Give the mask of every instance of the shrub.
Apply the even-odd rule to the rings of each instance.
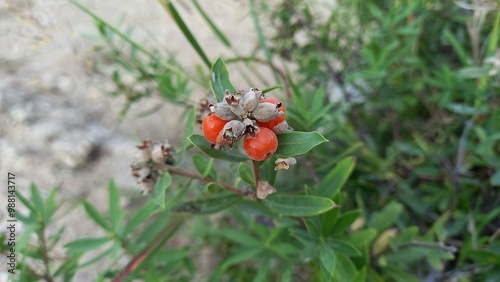
[[[138,147],[141,153],[133,166],[134,176],[151,195],[137,211],[120,211],[118,190],[112,181],[109,186],[109,214],[101,214],[88,202],[82,201],[86,212],[107,235],[103,237],[78,239],[65,245],[68,255],[62,263],[51,262],[48,255],[58,236],[46,236],[46,228],[56,207],[54,193],[44,202],[33,185],[31,200],[18,195],[31,214],[19,217],[38,238],[38,246],[21,245],[20,282],[51,276],[69,281],[78,269],[108,257],[109,269],[97,276],[97,280],[142,279],[146,281],[240,280],[269,281],[410,281],[428,280],[493,281],[500,279],[500,246],[498,242],[500,166],[499,48],[500,13],[497,2],[407,1],[338,1],[327,15],[317,16],[318,7],[296,0],[282,2],[268,17],[273,18],[274,36],[266,40],[257,12],[268,7],[250,1],[250,10],[265,58],[251,57],[226,58],[226,64],[263,64],[271,69],[280,86],[265,85],[264,94],[270,96],[282,88],[286,110],[286,121],[295,130],[278,135],[278,149],[265,161],[250,161],[235,137],[232,149],[218,150],[193,129],[211,109],[205,100],[193,106],[188,89],[194,86],[212,90],[215,104],[244,87],[232,85],[225,62],[219,58],[213,65],[177,11],[173,2],[161,1],[209,70],[195,77],[171,58],[164,58],[142,46],[83,7],[78,6],[93,18],[111,50],[110,57],[123,66],[112,74],[117,94],[125,96],[130,104],[154,94],[187,109],[184,142],[177,149],[147,140]],[[210,253],[213,268],[210,273],[199,273],[195,266],[201,251]],[[231,46],[223,32],[216,27],[198,3],[192,2],[222,43]],[[186,236],[190,243],[183,246],[165,248],[165,243],[174,236]],[[141,91],[121,81],[122,71],[136,77],[136,83],[145,85]],[[297,68],[293,73],[283,71],[275,61],[288,61]],[[98,250],[102,254],[83,262],[80,257],[90,250]],[[31,270],[29,261],[40,260],[46,267],[39,271]],[[191,158],[191,169],[180,168],[179,162]],[[124,255],[130,257],[126,266],[120,266],[117,261]],[[127,43],[130,50],[115,47]]]

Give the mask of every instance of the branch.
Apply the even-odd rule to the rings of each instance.
[[[42,277],[48,282],[53,282],[54,280],[50,273],[49,262],[50,260],[48,254],[48,250],[45,237],[45,222],[42,222],[40,227],[39,242],[41,248],[42,254],[42,258],[44,265],[45,269],[45,273]]]
[[[250,193],[247,191],[242,190],[237,188],[233,186],[218,182],[216,180],[206,177],[201,176],[196,174],[176,167],[169,165],[161,165],[160,168],[168,171],[171,173],[180,175],[185,176],[189,178],[196,179],[205,182],[210,183],[208,182],[213,182],[227,190],[244,196],[253,199],[257,196],[252,192]]]
[[[114,282],[121,282],[131,273],[138,268],[139,265],[146,259],[154,254],[172,235],[182,224],[184,220],[178,219],[172,224],[167,224],[159,234],[130,261],[127,265],[113,281]]]
[[[454,253],[458,252],[458,248],[454,246],[448,246],[437,243],[433,243],[416,241],[414,242],[409,243],[405,244],[399,246],[403,248],[408,247],[418,247],[434,249],[438,249],[444,251],[451,252],[449,253]]]

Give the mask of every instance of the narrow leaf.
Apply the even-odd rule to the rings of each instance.
[[[208,58],[199,44],[183,20],[175,7],[171,1],[165,0],[161,0],[160,2],[164,8],[170,15],[182,32],[191,45],[195,50],[207,66],[209,68],[211,64]]]
[[[172,211],[177,212],[184,212],[198,214],[207,214],[219,212],[233,205],[242,199],[242,197],[238,195],[231,195],[226,197],[212,198],[192,201],[186,202],[172,208]]]
[[[110,181],[109,186],[108,184],[109,204],[109,210],[110,218],[113,230],[116,232],[118,227],[119,227],[121,219],[120,204],[120,200],[119,193],[114,181]]]
[[[348,157],[341,160],[328,174],[321,182],[317,190],[317,195],[322,197],[333,198],[337,194],[340,189],[345,183],[349,177],[355,165],[355,159],[352,157]]]
[[[44,210],[44,201],[39,189],[36,185],[32,182],[30,186],[31,191],[31,195],[32,201],[35,207],[39,213],[42,213]]]
[[[313,196],[309,196],[283,195],[275,195],[277,194],[268,196],[264,202],[270,208],[278,213],[283,215],[294,216],[310,216],[320,214],[325,212],[335,207],[334,202],[327,198]]]
[[[232,46],[227,38],[213,22],[203,9],[199,4],[197,0],[192,0],[192,1],[195,6],[195,7],[204,19],[208,25],[217,36],[222,43],[226,46],[230,48]]]
[[[284,157],[289,157],[298,155],[306,153],[314,147],[328,141],[318,132],[302,132],[292,131],[294,132],[289,132],[278,135],[278,142],[279,146],[276,152],[276,155]]]
[[[252,236],[247,232],[242,231],[235,229],[223,228],[225,229],[219,230],[219,231],[221,235],[227,238],[244,246],[249,246],[247,247],[263,245],[263,243]]]
[[[127,234],[133,231],[138,225],[142,223],[156,210],[157,206],[155,203],[149,201],[143,206],[139,209],[136,212],[128,222],[125,228],[125,234]]]
[[[108,231],[110,231],[110,229],[109,225],[102,216],[95,208],[95,207],[85,200],[83,202],[84,208],[87,213],[97,224],[103,228]]]
[[[226,149],[226,151],[220,150],[215,149],[210,147],[210,143],[201,135],[194,134],[189,137],[190,142],[210,157],[223,160],[235,162],[241,162],[249,160],[249,158],[241,153],[236,149]]]
[[[73,253],[83,253],[97,248],[101,246],[110,241],[110,237],[102,237],[98,238],[89,238],[79,239],[71,242],[65,245],[64,247],[68,249],[68,252]]]

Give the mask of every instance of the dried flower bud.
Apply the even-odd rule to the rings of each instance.
[[[211,108],[212,104],[210,104],[208,100],[206,98],[202,98],[199,102],[197,109],[196,118],[196,120],[198,123],[202,123],[203,119],[206,115],[212,111]]]
[[[230,93],[229,90],[226,90],[224,99],[227,103],[228,105],[233,106],[239,105],[242,98],[240,93],[238,92],[236,92],[233,94]]]
[[[253,113],[253,117],[257,120],[263,122],[267,122],[272,120],[283,115],[284,113],[277,108],[280,108],[276,105],[272,103],[266,102],[262,102],[264,103],[259,103],[259,104]]]
[[[152,159],[154,163],[161,164],[173,164],[174,158],[173,160],[173,156],[170,153],[173,149],[171,145],[167,142],[168,143],[154,145],[152,152]]]
[[[249,92],[246,93],[243,97],[243,108],[248,112],[253,112],[259,104],[259,103],[262,98],[262,92],[256,88],[251,88]]]
[[[255,138],[255,132],[257,131],[258,127],[256,126],[254,121],[248,118],[245,118],[243,121],[244,127],[245,125],[245,130],[244,134],[249,134],[250,136]]]
[[[260,180],[259,180],[257,184],[257,198],[261,199],[265,199],[268,195],[276,192],[276,189],[267,182]]]
[[[227,121],[237,118],[237,117],[232,111],[230,105],[225,102],[221,102],[214,105],[211,107],[211,111],[220,118]]]
[[[281,134],[286,132],[293,131],[293,130],[288,124],[286,121],[287,120],[284,120],[273,128],[273,132],[276,134]]]
[[[151,150],[152,144],[151,140],[143,140],[142,144],[137,146],[136,146],[140,151],[139,155],[135,157],[139,160],[147,162],[147,161],[151,160]]]
[[[225,124],[224,128],[221,132],[222,138],[226,140],[230,148],[232,148],[234,142],[235,142],[243,137],[245,132],[245,124],[238,120],[232,120]]]
[[[275,161],[276,167],[275,165],[275,170],[281,170],[283,169],[288,170],[290,165],[294,165],[297,162],[295,158],[291,157],[285,159],[281,158],[279,158]]]

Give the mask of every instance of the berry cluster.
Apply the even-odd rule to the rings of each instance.
[[[244,138],[244,148],[249,157],[253,160],[260,161],[267,159],[277,150],[278,142],[276,135],[291,130],[285,119],[285,107],[277,98],[266,98],[262,91],[257,88],[250,88],[249,92],[237,91],[232,94],[226,89],[225,96],[222,102],[210,106],[211,113],[203,119],[202,126],[202,130],[205,137],[215,148],[219,149],[227,145],[232,148],[235,142]]]

